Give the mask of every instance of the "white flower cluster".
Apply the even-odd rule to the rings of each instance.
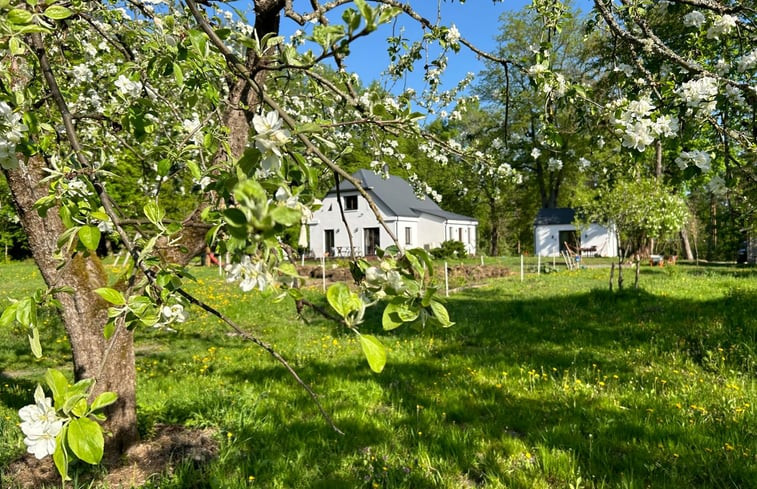
[[[715,97],[717,96],[718,90],[717,79],[710,77],[704,76],[700,78],[691,80],[682,84],[676,92],[682,101],[686,103],[687,107],[705,112],[711,112],[715,109],[716,103]]]
[[[707,183],[707,189],[712,193],[718,196],[726,195],[728,189],[726,184],[722,177],[716,175]]]
[[[559,171],[563,168],[563,164],[562,160],[552,157],[548,159],[548,164],[547,166],[550,171]]]
[[[739,72],[747,72],[754,69],[757,65],[757,48],[752,50],[752,51],[738,59],[738,64],[737,68]]]
[[[126,97],[135,98],[139,97],[141,93],[143,86],[141,82],[137,81],[133,81],[124,75],[122,73],[114,83],[120,93]]]
[[[234,282],[241,280],[239,285],[243,292],[248,292],[257,287],[260,291],[264,291],[268,287],[275,281],[273,276],[262,261],[252,262],[249,256],[245,256],[240,263],[226,266],[226,272],[228,273],[227,282]]]
[[[253,118],[253,126],[257,134],[254,136],[256,148],[262,153],[262,171],[260,176],[264,177],[276,172],[281,168],[282,150],[283,146],[289,142],[290,138],[290,132],[282,128],[283,123],[276,111],[271,111],[264,115],[256,114]]]
[[[0,102],[0,167],[7,169],[15,169],[18,165],[18,159],[16,153],[16,145],[21,141],[23,134],[29,128],[21,122],[21,115],[13,112],[10,106],[4,102]]]
[[[161,314],[164,320],[160,322],[161,327],[171,323],[181,323],[185,322],[188,318],[188,314],[185,310],[183,305],[178,303],[171,305],[164,305],[161,309]],[[156,327],[158,326],[156,323]]]
[[[682,171],[692,164],[698,167],[704,172],[710,171],[711,156],[706,152],[698,150],[693,150],[688,152],[682,151],[679,156],[675,160],[675,162]]]
[[[387,286],[396,292],[400,292],[405,288],[400,273],[396,270],[391,269],[385,270],[379,267],[373,266],[366,269],[365,281],[372,287],[383,287]]]
[[[737,23],[736,17],[727,14],[722,16],[716,16],[713,21],[712,25],[708,29],[706,35],[707,39],[720,39],[720,36],[727,35],[736,27]]]
[[[622,146],[642,151],[656,139],[663,137],[671,137],[676,134],[679,128],[678,119],[674,116],[659,115],[653,121],[652,114],[655,109],[648,97],[644,96],[640,99],[629,102],[620,118],[615,120],[617,131],[622,138]]]
[[[453,23],[450,28],[446,31],[445,36],[445,41],[450,44],[454,45],[458,43],[461,37],[460,33],[456,26]]]
[[[698,28],[702,26],[706,20],[705,16],[700,12],[696,10],[690,12],[683,17],[683,22],[685,26],[690,27]]]
[[[34,455],[37,459],[41,459],[55,452],[56,443],[55,439],[62,429],[65,420],[58,417],[56,411],[52,406],[52,400],[44,396],[41,386],[37,385],[34,396],[35,403],[22,407],[19,411],[19,416],[22,420],[20,427],[25,436],[24,441],[28,452]]]

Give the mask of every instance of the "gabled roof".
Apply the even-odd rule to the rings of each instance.
[[[575,210],[571,208],[541,208],[538,213],[534,224],[535,226],[548,225],[565,225],[573,223],[575,216]]]
[[[450,220],[476,221],[473,218],[443,210],[438,204],[428,197],[423,200],[416,196],[410,184],[400,177],[391,175],[386,179],[370,170],[360,170],[352,174],[355,179],[359,180],[363,188],[371,194],[375,200],[380,201],[394,216],[405,217],[417,217],[424,213]],[[356,190],[352,183],[342,180],[339,186],[340,192],[348,192]],[[329,191],[329,195],[337,194],[335,186]]]

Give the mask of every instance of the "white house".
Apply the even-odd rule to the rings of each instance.
[[[617,234],[610,229],[595,223],[590,224],[588,228],[579,230],[574,224],[575,210],[568,208],[542,208],[537,215],[534,226],[534,234],[535,254],[542,256],[558,256],[561,252],[566,250],[566,242],[573,250],[580,248],[583,254],[606,257],[615,257],[618,253]]]
[[[360,170],[351,175],[358,180],[376,205],[382,218],[397,239],[402,249],[419,248],[431,249],[439,246],[443,241],[454,240],[463,242],[469,254],[476,254],[477,230],[478,222],[473,218],[445,211],[429,198],[419,199],[408,182],[397,176],[386,178],[369,170]],[[338,188],[344,211],[344,218],[352,235],[352,245],[356,256],[374,256],[378,247],[385,248],[394,243],[389,234],[379,222],[368,204],[351,183],[342,180]],[[350,239],[341,215],[335,186],[323,199],[323,206],[313,213],[312,219],[308,222],[310,252],[315,256],[350,256]]]

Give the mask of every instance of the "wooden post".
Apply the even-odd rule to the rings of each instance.
[[[541,256],[539,253],[538,257],[537,268],[537,275],[540,275],[541,263]]]
[[[448,265],[446,261],[444,263],[444,267],[445,287],[445,296],[449,298],[449,284],[448,269]]]
[[[321,259],[322,279],[322,289],[325,293],[326,289],[326,283],[325,262],[325,256],[322,256]]]
[[[484,259],[483,254],[480,258],[481,267],[482,266],[484,266]]]
[[[635,272],[635,276],[634,289],[638,289],[640,273],[640,269],[641,257],[637,256]]]

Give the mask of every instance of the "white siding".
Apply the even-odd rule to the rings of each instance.
[[[615,233],[600,225],[594,223],[581,233],[581,247],[584,248],[596,247],[596,256],[609,257],[613,257],[617,256],[617,241]],[[559,231],[576,231],[575,225],[567,224],[563,225],[541,225],[535,227],[534,234],[535,254],[543,256],[559,256],[560,252]]]

